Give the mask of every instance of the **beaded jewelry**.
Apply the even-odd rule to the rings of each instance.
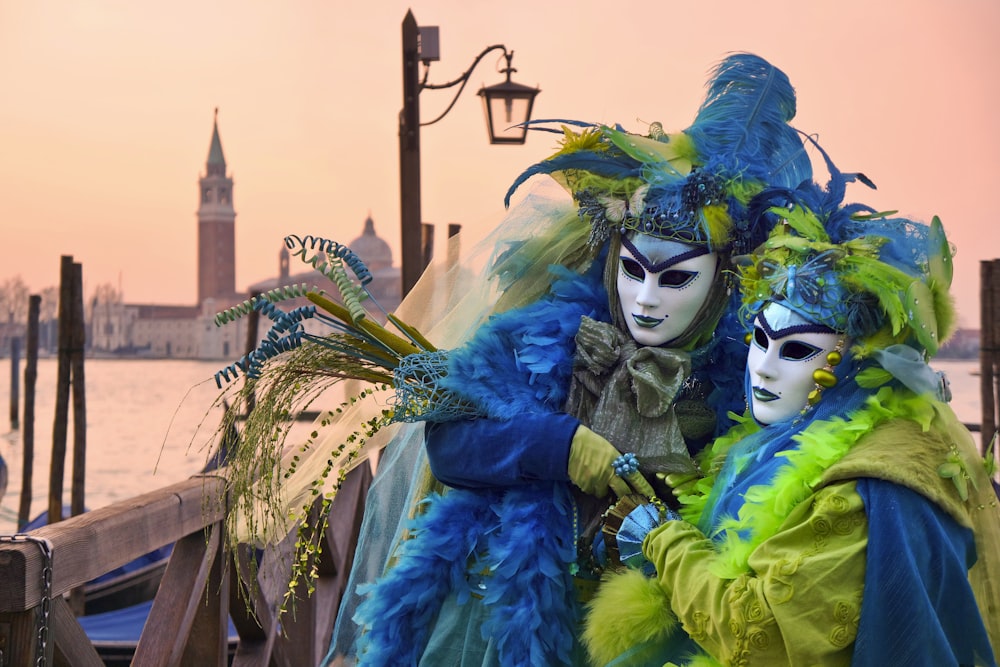
[[[842,352],[844,345],[844,340],[842,337],[835,349],[827,354],[825,367],[818,369],[813,372],[813,379],[817,385],[809,394],[807,400],[808,401],[807,408],[816,405],[821,399],[823,390],[829,388],[836,386],[838,379],[834,371],[835,367],[839,365],[843,358]]]

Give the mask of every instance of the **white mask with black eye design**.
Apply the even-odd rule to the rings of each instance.
[[[843,337],[829,328],[813,323],[779,303],[769,303],[756,317],[748,355],[747,366],[750,389],[749,402],[752,416],[759,423],[768,425],[794,418],[807,406],[809,394],[816,386],[813,376],[814,371],[827,366],[827,355],[842,345]]]
[[[631,335],[638,344],[646,346],[660,346],[677,339],[691,326],[711,291],[719,256],[702,246],[694,246],[637,233],[632,239],[623,237],[619,260],[617,287],[622,312]]]

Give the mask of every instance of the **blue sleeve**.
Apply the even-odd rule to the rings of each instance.
[[[509,421],[474,419],[438,423],[428,422],[425,428],[425,440],[428,459],[432,472],[441,482],[456,488],[481,488],[522,485],[538,481],[568,481],[567,467],[570,444],[580,422],[571,415],[530,413]]]
[[[869,538],[861,616],[852,664],[863,667],[892,664],[914,666],[961,665],[995,665],[991,648],[968,578],[968,570],[976,560],[974,535],[926,498],[902,486],[876,479],[860,479],[856,487],[864,502],[869,522]]]

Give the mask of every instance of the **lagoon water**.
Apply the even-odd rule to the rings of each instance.
[[[85,365],[87,425],[86,504],[91,510],[187,479],[203,467],[208,455],[208,445],[222,417],[222,407],[212,405],[220,394],[213,377],[222,362],[120,359],[88,359]],[[54,358],[39,360],[35,410],[35,455],[32,486],[32,517],[47,507],[57,364]],[[0,500],[0,535],[16,533],[16,514],[20,502],[23,447],[21,430],[11,431],[9,418],[10,394],[10,359],[1,359],[0,364],[0,453],[7,462],[9,475],[7,492]],[[949,375],[954,396],[952,405],[962,422],[978,424],[980,420],[980,393],[977,361],[942,361],[932,364]],[[64,502],[69,503],[72,471],[72,415],[71,411],[64,482]],[[22,359],[19,370],[21,401],[24,396]],[[23,402],[18,411],[23,417]]]
[[[203,467],[208,454],[206,446],[222,418],[222,407],[211,407],[218,394],[213,375],[222,364],[215,362],[117,359],[87,359],[85,365],[87,433],[86,504],[91,510],[186,479]],[[32,481],[32,516],[47,508],[55,402],[56,359],[39,359],[35,404],[34,459]],[[10,359],[0,362],[4,379],[0,387],[0,415],[0,452],[8,463],[9,478],[7,491],[0,503],[0,535],[14,532],[22,485],[23,430],[10,431]],[[73,413],[70,409],[63,490],[65,504],[69,504],[72,468]],[[23,358],[20,371],[20,414],[23,420]]]

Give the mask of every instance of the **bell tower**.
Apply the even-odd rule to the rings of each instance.
[[[233,205],[233,180],[228,176],[217,123],[218,108],[216,108],[210,147],[206,164],[206,172],[199,180],[198,237],[198,304],[209,298],[232,299],[235,294],[235,211]]]

